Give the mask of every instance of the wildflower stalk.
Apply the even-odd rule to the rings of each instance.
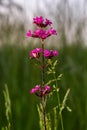
[[[39,106],[37,106],[38,111],[40,119],[40,126],[41,130],[51,130],[51,119],[50,114],[46,114],[46,107],[47,99],[47,95],[49,95],[51,88],[50,86],[47,86],[51,83],[55,81],[56,83],[56,87],[54,84],[54,89],[52,93],[51,91],[51,96],[54,91],[58,92],[57,93],[57,96],[58,104],[56,108],[58,108],[59,119],[60,119],[61,125],[62,130],[64,130],[62,114],[63,109],[66,107],[66,102],[69,91],[68,89],[63,100],[62,104],[60,104],[59,90],[57,80],[58,80],[62,77],[61,76],[60,74],[57,78],[56,75],[55,67],[57,64],[57,60],[53,63],[52,64],[51,58],[59,55],[57,50],[52,50],[44,49],[44,40],[52,35],[57,35],[56,29],[55,31],[52,26],[52,22],[46,18],[45,20],[42,16],[38,17],[38,16],[34,18],[33,19],[33,23],[39,28],[37,29],[33,32],[30,30],[29,29],[26,35],[28,37],[39,38],[39,39],[41,43],[42,47],[40,48],[33,49],[30,53],[30,58],[32,59],[36,59],[40,65],[42,75],[41,80],[42,84],[37,85],[33,88],[30,91],[31,94],[35,94],[37,96],[41,98],[41,102]],[[45,82],[45,68],[50,66],[52,68],[48,68],[48,74],[53,74],[54,78],[55,79],[49,80],[49,81],[46,85]],[[54,130],[57,130],[58,125],[57,124],[59,120],[57,121],[56,110],[58,109],[54,109]],[[46,29],[44,28],[48,26],[50,26],[50,29]],[[70,111],[69,107],[66,108]],[[41,59],[40,57],[41,55]]]
[[[43,52],[44,54],[44,42],[45,41],[41,40],[42,48],[42,87],[44,87],[45,73],[45,68],[44,57]],[[44,95],[42,98],[42,103],[43,111],[44,125],[44,130],[46,130],[46,97]]]
[[[41,79],[42,85],[37,85],[33,88],[30,91],[31,94],[35,94],[37,96],[41,98],[41,103],[40,107],[41,109],[38,108],[38,112],[40,113],[41,112],[39,111],[40,109],[43,116],[42,118],[43,126],[44,126],[43,128],[41,123],[41,128],[42,130],[46,130],[48,129],[47,118],[46,111],[47,95],[49,95],[51,88],[51,87],[45,84],[45,67],[48,67],[46,66],[45,65],[45,59],[52,59],[50,58],[54,57],[58,55],[58,52],[56,50],[52,50],[44,49],[44,40],[52,35],[57,35],[56,29],[55,31],[51,25],[52,25],[52,22],[46,18],[45,20],[42,16],[38,17],[38,16],[34,18],[33,19],[33,23],[38,27],[40,27],[33,32],[30,30],[28,30],[27,35],[26,33],[27,37],[39,38],[40,41],[42,46],[41,48],[37,48],[31,51],[30,54],[31,59],[39,59],[41,55],[41,65],[40,63],[42,76]],[[50,30],[49,28],[48,30],[44,28],[48,26],[50,26]]]

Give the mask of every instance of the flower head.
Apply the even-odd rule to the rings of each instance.
[[[44,57],[48,58],[49,59],[53,57],[58,55],[58,51],[54,50],[44,50]]]
[[[40,57],[40,53],[42,50],[42,48],[35,48],[37,49],[32,49],[34,50],[30,51],[30,57],[33,58],[39,58]]]
[[[46,19],[44,19],[41,15],[40,17],[36,16],[37,17],[33,18],[33,23],[40,27],[45,27],[52,24],[52,22],[50,20]]]
[[[58,51],[57,50],[53,50],[52,54],[53,52],[53,56],[58,56]]]
[[[35,94],[36,96],[43,97],[45,95],[49,94],[51,89],[50,86],[46,86],[42,87],[40,85],[36,85],[34,89],[33,87],[30,91],[31,94]]]
[[[55,31],[52,27],[48,30],[47,34],[48,32],[48,36],[53,35],[57,35],[56,29]]]
[[[42,29],[48,26],[48,25],[51,26],[52,22],[46,18],[45,20],[42,16],[38,17],[40,16],[35,16],[37,17],[33,18],[33,23],[40,27],[39,29],[36,29],[32,34],[31,30],[28,31],[26,35],[28,37],[32,37],[41,39],[45,39],[52,35],[57,35],[56,29],[55,31],[52,27],[48,30],[46,30]]]
[[[40,91],[40,85],[36,85],[36,87],[31,89],[30,92],[31,94],[36,93],[39,89]]]
[[[32,36],[31,31],[30,29],[29,31],[27,31],[26,35],[27,37],[31,37]]]
[[[55,30],[52,28],[51,28],[48,30],[38,29],[33,32],[35,33],[31,33],[31,31],[29,30],[26,35],[28,37],[32,37],[36,38],[45,39],[52,35],[57,35],[56,30]]]

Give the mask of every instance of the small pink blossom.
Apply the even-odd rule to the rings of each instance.
[[[35,88],[32,88],[30,91],[31,95],[32,94],[36,92]]]
[[[53,35],[57,35],[56,29],[55,31],[52,27],[48,30],[47,34],[48,32],[48,36]]]
[[[51,87],[50,89],[50,86],[45,86],[45,89],[48,91],[50,91]]]
[[[49,25],[51,26],[52,22],[46,18],[45,22],[46,26]]]
[[[36,91],[40,90],[40,85],[36,85],[35,89]]]
[[[40,91],[40,85],[36,85],[36,87],[31,89],[30,92],[31,94],[36,93],[39,89]]]
[[[40,53],[42,50],[42,48],[35,48],[37,49],[33,49],[31,52],[30,50],[30,58],[39,58],[40,57]]]
[[[49,27],[52,23],[50,20],[46,19],[44,19],[41,15],[40,17],[36,16],[37,17],[33,18],[33,23],[40,27],[45,27],[49,25]]]
[[[49,59],[53,57],[58,55],[58,51],[54,50],[44,50],[44,56]]]
[[[26,35],[27,37],[31,37],[32,36],[31,31],[32,30],[29,30]]]
[[[50,58],[51,56],[51,51],[49,50],[44,50],[44,55],[46,58]]]
[[[53,50],[53,56],[58,56],[58,51],[57,50]]]

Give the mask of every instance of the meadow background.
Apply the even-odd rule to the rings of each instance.
[[[36,106],[39,102],[39,98],[29,94],[30,89],[37,84],[41,82],[41,73],[39,69],[35,66],[29,57],[29,51],[37,46],[40,47],[40,45],[37,40],[26,39],[25,35],[27,30],[27,29],[31,28],[31,22],[27,21],[24,17],[26,13],[22,5],[20,5],[15,2],[8,0],[8,8],[3,1],[5,0],[0,0],[0,129],[7,124],[5,113],[5,105],[3,92],[5,84],[7,84],[9,91],[11,100],[12,116],[12,121],[11,119],[12,126],[12,130],[39,130],[39,119],[37,110]],[[56,14],[50,7],[50,11],[48,11],[48,15],[49,19],[53,19],[55,28],[58,29],[58,37],[56,38],[52,37],[52,40],[48,39],[45,47],[59,50],[58,62],[58,66],[56,68],[57,74],[63,73],[63,77],[59,82],[61,102],[67,89],[70,88],[70,92],[67,103],[72,110],[72,112],[67,112],[66,108],[63,112],[63,117],[65,130],[87,130],[87,53],[86,34],[85,32],[87,28],[87,15],[82,15],[78,17],[76,15],[76,18],[82,20],[78,22],[79,20],[75,20],[75,15],[70,15],[75,11],[74,4],[73,7],[73,11],[67,0],[65,1],[63,0],[60,4],[60,6],[58,2],[56,9]],[[45,0],[44,5],[46,5],[44,12],[41,9],[39,4],[39,8],[36,8],[37,12],[36,11],[32,13],[32,17],[38,15],[43,15],[47,17],[47,10],[52,3]],[[52,111],[52,108],[57,104],[55,95],[48,100],[47,111]],[[86,8],[85,8],[87,4],[84,0],[84,8],[81,10],[84,12]],[[70,14],[68,14],[64,11],[67,9]],[[61,23],[61,27],[57,25],[58,22]],[[72,25],[75,31],[72,33]],[[17,12],[15,14],[15,6]],[[6,10],[9,10],[7,15]],[[4,8],[4,11],[1,9]],[[21,20],[21,16],[23,16],[22,18]],[[79,5],[78,8],[79,11]],[[63,21],[60,20],[63,19]],[[50,45],[49,42],[47,42],[50,41]]]

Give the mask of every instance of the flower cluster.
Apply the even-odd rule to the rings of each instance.
[[[41,70],[41,85],[37,85],[33,88],[30,91],[31,94],[35,94],[37,96],[41,99],[41,102],[39,106],[38,105],[38,109],[40,120],[40,125],[42,129],[47,130],[48,126],[49,125],[49,128],[51,128],[51,124],[52,123],[48,124],[46,124],[50,122],[47,122],[47,120],[48,118],[46,113],[47,97],[48,96],[53,95],[51,94],[54,92],[58,93],[57,94],[58,106],[57,104],[56,109],[57,107],[59,108],[55,110],[58,111],[59,116],[61,123],[61,129],[64,130],[63,125],[62,112],[62,108],[61,110],[62,106],[66,107],[62,104],[64,103],[61,104],[59,94],[57,90],[59,89],[57,83],[58,78],[62,76],[58,75],[60,76],[56,76],[56,72],[55,69],[57,68],[55,68],[57,64],[57,60],[52,62],[51,59],[54,57],[58,56],[58,52],[57,50],[53,50],[45,49],[44,42],[44,40],[52,35],[57,35],[56,29],[55,31],[52,26],[51,27],[52,23],[52,22],[46,18],[45,20],[41,15],[40,17],[36,16],[37,17],[33,18],[33,24],[37,26],[36,30],[33,32],[30,30],[27,31],[26,36],[30,38],[30,37],[37,38],[40,40],[41,44],[42,47],[40,48],[36,48],[30,51],[30,57],[31,59],[35,59],[36,60],[35,64],[37,64]],[[53,74],[54,79],[45,82],[45,74]],[[49,91],[51,91],[51,87],[47,85],[55,81],[56,83],[56,85],[54,84],[55,87],[53,87],[53,91],[53,92],[52,92]],[[65,95],[65,97],[64,99],[68,96],[69,90],[68,90]],[[56,128],[56,129],[58,128],[57,124],[59,123],[57,122],[54,129]],[[44,29],[48,26],[50,26],[50,28],[46,29]],[[44,72],[47,71],[47,66],[48,68],[48,73]],[[54,120],[55,118],[55,112],[54,114]],[[51,120],[51,117],[49,117],[49,120]],[[43,128],[42,126],[43,124]]]
[[[56,29],[55,31],[52,27],[49,28],[51,29],[46,30],[42,29],[48,26],[49,25],[50,27],[52,23],[50,20],[46,19],[45,20],[42,16],[38,17],[38,16],[34,18],[33,19],[33,23],[40,27],[41,28],[37,29],[32,33],[31,29],[30,31],[29,29],[26,35],[27,37],[31,37],[38,38],[43,40],[47,38],[52,35],[57,35]]]
[[[58,56],[58,51],[56,50],[44,50],[43,54],[45,58],[50,59],[55,56]],[[32,49],[34,50],[30,51],[30,58],[39,58],[40,56],[41,51],[42,53],[42,48],[35,48],[37,49]]]
[[[57,35],[57,33],[55,29],[53,29],[51,25],[52,25],[52,22],[46,18],[45,20],[42,16],[38,17],[38,16],[34,18],[33,19],[33,24],[34,24],[38,27],[33,33],[31,30],[27,31],[27,32],[26,36],[30,38],[31,37],[35,38],[39,38],[42,44],[42,48],[36,48],[30,51],[30,58],[33,59],[39,59],[39,60],[36,61],[38,61],[43,60],[39,63],[42,63],[40,67],[42,70],[43,75],[42,79],[42,84],[43,84],[42,86],[38,85],[36,85],[34,89],[33,87],[30,91],[31,94],[34,94],[40,97],[42,97],[50,93],[50,88],[51,90],[50,86],[44,85],[44,81],[43,80],[44,80],[43,76],[44,78],[44,74],[45,70],[44,72],[45,67],[44,66],[48,67],[46,66],[49,64],[45,62],[47,62],[47,60],[44,60],[44,58],[49,59],[58,55],[58,51],[54,50],[52,50],[44,49],[44,44],[43,44],[45,39],[51,36],[52,35]],[[48,30],[44,28],[48,27],[46,26],[50,26],[50,28]],[[38,58],[40,58],[41,55],[43,57],[40,59]]]
[[[52,24],[52,22],[51,21],[47,19],[43,19],[43,17],[42,16],[38,17],[38,16],[34,18],[33,19],[33,23],[40,27],[45,27]]]
[[[52,28],[48,29],[50,30],[45,30],[39,29],[35,30],[33,34],[30,29],[29,31],[28,31],[26,35],[28,36],[26,37],[32,37],[36,38],[45,39],[50,36],[53,35],[57,35],[56,30],[55,30]]]
[[[34,89],[33,87],[30,91],[31,94],[34,94],[40,97],[42,97],[48,94],[49,94],[50,90],[51,90],[50,86],[44,86],[43,89],[40,85],[36,85]]]

